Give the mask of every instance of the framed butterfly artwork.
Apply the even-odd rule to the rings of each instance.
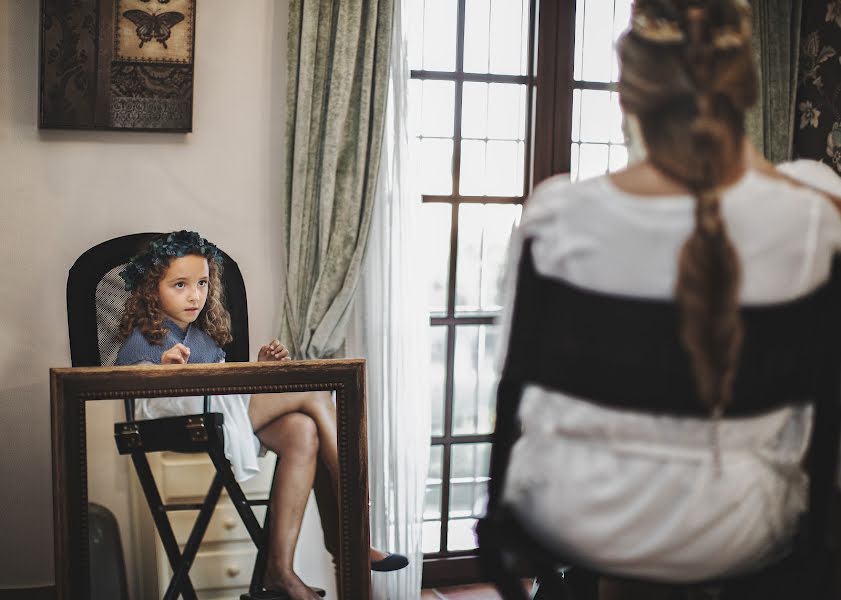
[[[41,0],[39,127],[49,129],[110,129],[148,131],[190,132],[192,128],[196,0]]]

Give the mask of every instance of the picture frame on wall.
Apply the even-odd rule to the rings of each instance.
[[[40,49],[39,127],[46,129],[91,129],[190,132],[192,128],[196,0],[41,0]]]

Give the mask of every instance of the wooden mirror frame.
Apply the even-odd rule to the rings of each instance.
[[[370,595],[369,528],[367,460],[367,422],[365,392],[365,361],[361,359],[220,364],[60,368],[50,369],[53,484],[53,504],[56,596],[58,600],[74,600],[87,597],[90,584],[87,511],[82,509],[88,505],[86,433],[86,402],[130,398],[215,394],[336,390],[339,461],[339,547],[338,566],[339,597],[343,599],[368,599]]]

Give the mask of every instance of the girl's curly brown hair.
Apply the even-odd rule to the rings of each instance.
[[[163,336],[169,331],[164,324],[164,314],[160,308],[158,285],[172,262],[171,259],[153,266],[145,273],[143,279],[135,286],[126,302],[120,324],[120,337],[126,339],[136,327],[147,340],[156,345],[162,345]],[[221,282],[223,266],[215,260],[209,260],[209,286],[207,299],[204,307],[195,322],[206,333],[221,347],[232,342],[230,314],[224,304],[224,289]],[[188,254],[207,258],[197,252]]]

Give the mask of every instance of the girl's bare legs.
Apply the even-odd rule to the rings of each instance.
[[[319,454],[330,474],[336,495],[338,499],[338,486],[339,468],[338,463],[336,410],[330,391],[318,391],[316,392],[292,392],[276,394],[262,394],[252,396],[248,412],[253,427],[255,431],[276,419],[290,412],[299,412],[310,417],[314,421],[318,431]],[[378,550],[371,549],[370,556],[373,561],[384,559],[386,554]]]
[[[263,444],[278,455],[276,470],[271,496],[269,544],[266,570],[262,584],[269,589],[284,589],[292,600],[319,600],[318,596],[302,582],[293,569],[294,553],[307,501],[313,484],[318,454],[319,443],[315,421],[302,413],[292,413],[279,417],[259,429],[255,428],[256,434]]]

